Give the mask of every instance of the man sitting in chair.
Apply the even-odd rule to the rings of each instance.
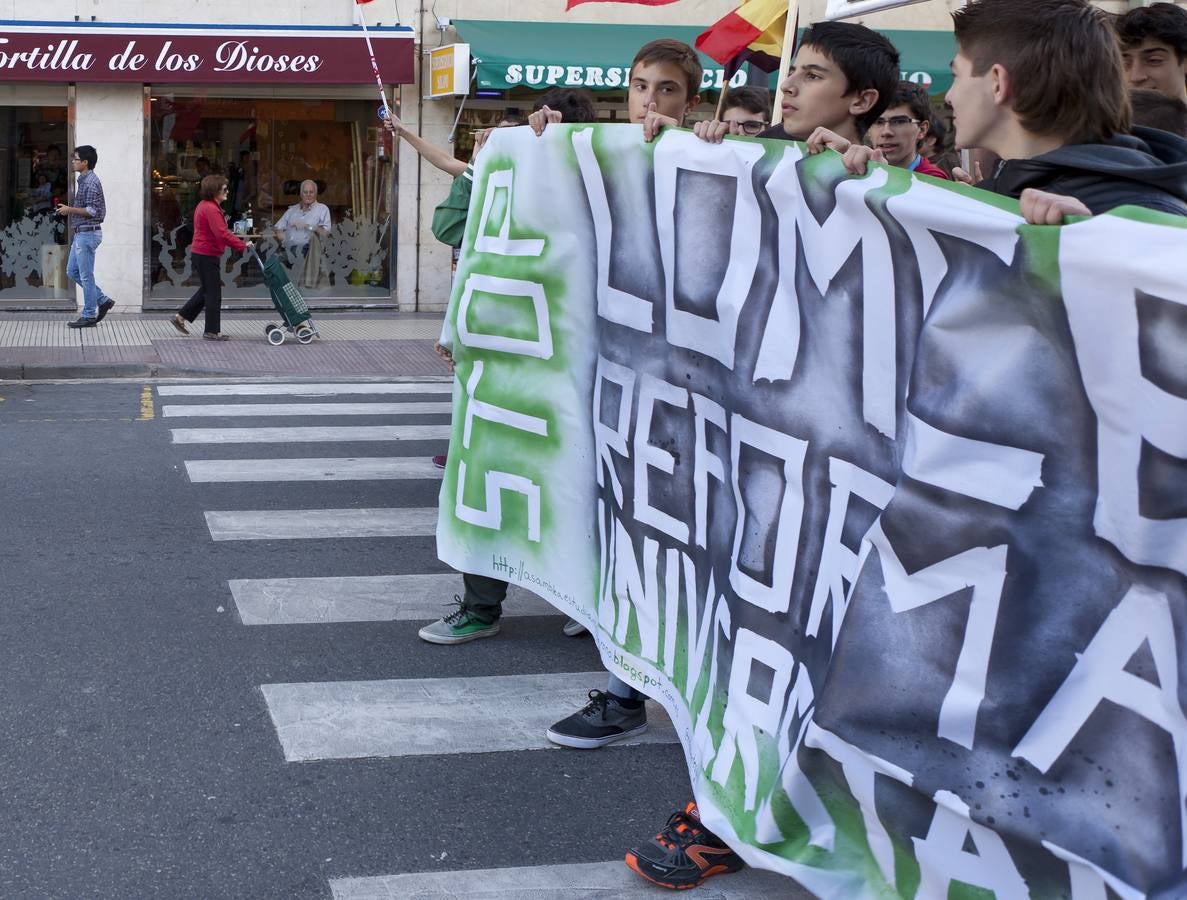
[[[279,242],[294,247],[307,247],[313,235],[323,238],[329,235],[331,222],[329,208],[317,200],[318,189],[314,180],[304,180],[300,187],[300,202],[289,207],[275,226]]]
[[[313,238],[324,239],[330,234],[330,212],[326,205],[317,201],[318,188],[314,180],[304,180],[300,187],[300,202],[289,207],[275,226],[277,241],[283,246],[287,246],[290,257],[297,266],[304,257],[304,266],[299,278],[304,287],[315,287],[320,279],[320,245],[316,242],[312,243],[314,253],[309,252]]]

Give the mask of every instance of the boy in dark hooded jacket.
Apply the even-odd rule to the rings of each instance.
[[[958,52],[952,63],[954,81],[946,98],[953,111],[957,148],[980,148],[997,154],[1004,161],[976,187],[1019,199],[1021,215],[1030,224],[1062,224],[1065,216],[1098,214],[1126,204],[1187,216],[1187,140],[1155,129],[1132,126],[1119,46],[1107,16],[1084,0],[971,0],[953,15]],[[811,153],[829,146],[843,153],[847,169],[863,175],[875,151],[863,145],[838,144],[832,134],[816,134],[807,142]]]
[[[953,110],[958,148],[982,147],[997,153],[1005,161],[979,187],[1019,199],[1023,217],[1033,224],[1061,224],[1065,216],[1096,214],[1127,204],[1187,216],[1187,141],[1155,129],[1133,128],[1120,51],[1109,17],[1083,0],[972,0],[953,15],[958,52],[952,64],[954,82],[946,98]]]

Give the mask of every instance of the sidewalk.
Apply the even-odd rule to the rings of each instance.
[[[221,343],[201,339],[201,320],[188,338],[180,335],[169,322],[169,313],[111,314],[95,328],[74,330],[66,326],[75,316],[68,313],[0,313],[0,380],[202,375],[371,376],[449,376],[449,370],[432,349],[443,322],[440,314],[333,312],[317,312],[313,320],[321,335],[309,345],[300,345],[290,334],[283,346],[270,346],[265,337],[265,325],[279,322],[275,313],[223,313],[223,331],[232,339]]]

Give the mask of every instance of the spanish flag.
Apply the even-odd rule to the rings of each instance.
[[[727,79],[747,61],[764,72],[774,72],[779,66],[789,7],[788,0],[743,0],[739,8],[729,13],[701,34],[695,43],[697,49],[725,66]]]

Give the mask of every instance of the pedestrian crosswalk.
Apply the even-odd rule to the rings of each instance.
[[[182,444],[290,443],[345,442],[448,441],[450,434],[450,425],[406,425],[402,426],[282,427],[207,428],[172,428],[172,443]]]
[[[185,465],[191,482],[337,481],[342,480],[433,479],[440,478],[441,470],[434,466],[430,458],[372,457],[360,458],[336,458],[204,460],[187,461]]]
[[[582,707],[590,686],[605,681],[605,672],[589,672],[453,678],[433,678],[305,684],[269,684],[262,687],[286,757],[289,762],[325,759],[410,756],[557,749],[543,736],[560,714]],[[672,743],[677,739],[670,722],[657,711],[647,731],[623,743]]]
[[[399,575],[242,579],[230,580],[229,585],[241,621],[247,625],[321,624],[331,623],[432,620],[442,613],[442,598],[447,598],[459,589],[459,578],[453,574],[403,574]],[[512,586],[503,613],[504,617],[556,615],[553,607],[520,588]]]
[[[442,616],[450,599],[463,592],[460,575],[442,571],[428,541],[436,534],[437,510],[434,501],[442,475],[430,454],[444,452],[449,430],[451,382],[264,383],[159,385],[162,417],[186,423],[168,430],[187,479],[208,503],[202,513],[210,540],[223,548],[259,549],[250,570],[226,581],[237,620],[254,635],[281,634],[280,629],[324,629],[323,641],[365,622],[410,627]],[[585,752],[555,749],[543,736],[549,725],[584,705],[589,689],[603,687],[606,676],[588,644],[561,636],[562,619],[555,609],[527,592],[512,587],[504,607],[505,620],[548,616],[557,641],[578,656],[563,672],[522,657],[499,671],[455,667],[465,652],[418,643],[412,630],[402,632],[413,646],[393,649],[402,657],[424,652],[429,663],[410,662],[398,678],[363,672],[336,681],[285,680],[282,668],[268,670],[274,677],[255,686],[276,739],[276,756],[287,764],[363,765],[365,761],[452,760],[523,757],[516,765],[541,769],[543,759],[581,761]],[[571,865],[512,865],[538,861],[530,854],[500,869],[426,873],[411,865],[406,872],[346,872],[329,880],[335,898],[394,897],[657,896],[618,861]],[[649,730],[605,753],[629,754],[677,744],[677,736],[663,709],[649,703]],[[364,538],[424,549],[398,555],[418,562],[389,569],[352,549]],[[707,896],[775,897],[761,872],[731,877],[730,892]],[[271,562],[297,543],[331,552],[301,555],[323,569],[288,573]],[[358,425],[287,425],[275,421],[339,416],[363,419]]]
[[[336,416],[363,416],[394,415],[401,416],[443,414],[448,415],[451,410],[451,402],[315,402],[311,403],[250,403],[228,404],[164,404],[160,413],[164,418],[179,417],[207,417]]]

